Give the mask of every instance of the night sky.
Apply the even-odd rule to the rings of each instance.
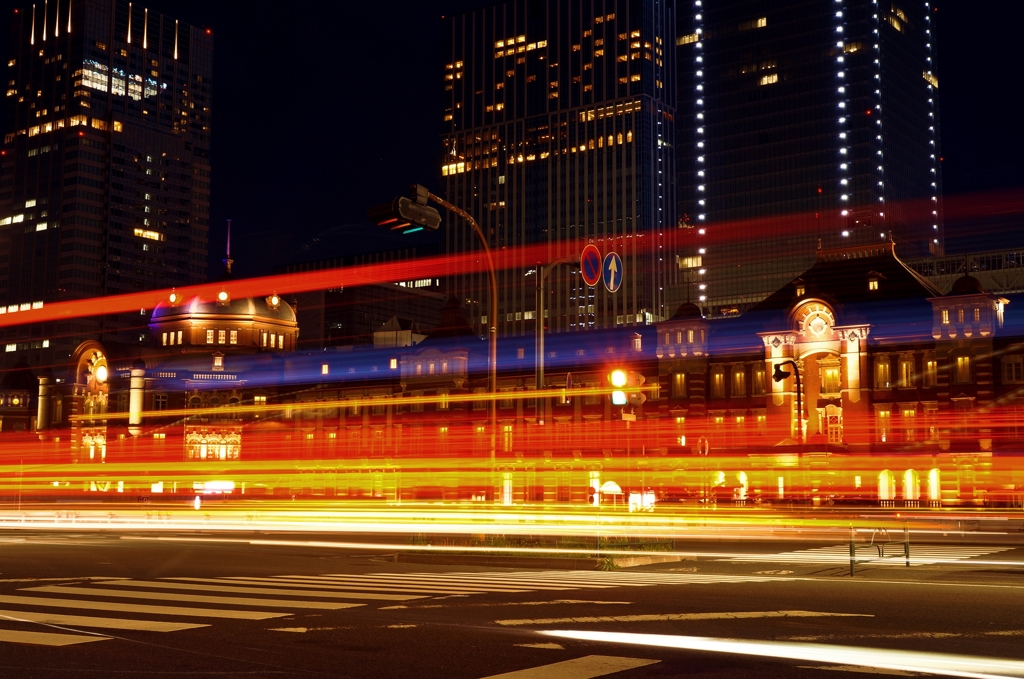
[[[270,3],[259,0],[152,0],[147,7],[195,25],[212,28],[215,36],[212,141],[211,268],[220,271],[226,219],[233,218],[232,254],[241,277],[269,273],[273,265],[428,241],[437,235],[400,237],[375,232],[365,219],[366,207],[404,193],[413,181],[438,189],[441,78],[440,35],[442,16],[488,4],[479,0],[422,0],[415,2]],[[1011,188],[1024,196],[1024,138],[1021,134],[1019,48],[1024,4],[994,1],[941,3],[937,14],[938,64],[944,192],[947,197]],[[947,222],[947,252],[1024,246],[1024,217],[1018,213],[980,221]],[[0,54],[8,55],[9,10],[0,17]]]

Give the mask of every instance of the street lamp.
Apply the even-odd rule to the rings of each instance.
[[[802,421],[803,417],[801,388],[799,368],[796,362],[791,359],[786,359],[774,365],[773,380],[776,382],[780,382],[794,374],[796,379],[796,390],[798,417],[797,418],[797,443],[802,445],[803,437],[803,425]],[[782,366],[788,364],[793,366],[793,372],[782,369]]]
[[[488,361],[489,379],[488,389],[491,395],[491,462],[493,467],[495,461],[497,416],[496,407],[497,381],[496,377],[497,361],[497,319],[498,307],[496,273],[490,249],[483,231],[472,216],[464,210],[432,193],[424,185],[412,184],[411,189],[412,198],[399,197],[390,203],[371,208],[368,215],[377,225],[396,230],[403,229],[403,235],[424,229],[435,230],[440,226],[440,217],[437,210],[427,204],[429,200],[466,220],[471,225],[483,249],[488,267],[490,287],[490,305],[488,320],[489,357]]]

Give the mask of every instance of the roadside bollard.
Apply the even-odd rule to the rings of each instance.
[[[904,545],[905,561],[906,567],[910,567],[910,545],[909,530],[909,526],[908,522],[905,522],[904,531]]]
[[[851,525],[850,530],[850,575],[852,578],[855,574],[856,551],[855,542],[855,530]]]

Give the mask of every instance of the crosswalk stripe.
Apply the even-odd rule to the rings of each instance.
[[[139,587],[161,589],[207,591],[241,594],[259,594],[301,596],[308,597],[319,597],[333,599],[367,599],[393,601],[403,601],[424,598],[419,596],[391,594],[380,594],[361,592],[332,592],[312,590],[303,590],[283,591],[270,588],[192,584],[158,581],[115,580],[95,584],[116,586]]]
[[[424,588],[433,586],[446,592],[465,592],[480,591],[484,592],[505,591],[509,592],[530,591],[533,587],[526,588],[522,585],[517,584],[507,585],[491,585],[476,583],[466,583],[455,580],[449,586],[444,578],[433,578],[429,579],[415,578],[403,578],[368,576],[353,576],[349,577],[331,576],[325,576],[324,582],[338,584],[350,582],[361,582],[370,585],[405,585]],[[549,587],[542,585],[542,588],[559,589],[556,587]]]
[[[182,617],[201,617],[258,620],[288,616],[288,613],[207,608],[201,608],[107,602],[91,600],[52,598],[29,596],[0,595],[0,603],[33,606],[41,606],[99,611],[109,611],[177,616]]]
[[[282,583],[291,585],[298,584],[308,587],[320,587],[351,590],[386,591],[398,591],[411,593],[434,594],[467,594],[487,592],[507,592],[511,593],[533,591],[529,588],[523,587],[494,589],[483,587],[464,587],[422,586],[415,583],[403,586],[397,582],[387,582],[383,584],[375,584],[375,580],[361,585],[356,583],[365,581],[358,579],[354,579],[350,581],[297,579],[289,578],[275,578],[271,579],[244,577],[228,577],[223,580],[246,582],[258,582],[268,584]],[[192,580],[189,578],[172,578],[176,580]]]
[[[486,677],[482,679],[590,679],[658,663],[660,660],[610,656],[590,655],[579,658]]]
[[[128,591],[86,587],[58,586],[44,586],[40,587],[26,588],[20,591],[35,591],[56,594],[85,594],[108,597],[160,600],[184,601],[213,604],[224,604],[242,606],[263,606],[273,608],[300,608],[333,610],[363,606],[363,604],[316,602],[300,600],[258,599],[254,598],[195,595],[172,593]]]
[[[411,586],[407,587],[381,586],[364,586],[352,584],[332,584],[314,580],[295,578],[266,578],[233,576],[219,579],[182,577],[167,578],[168,580],[198,582],[211,582],[233,584],[256,584],[284,588],[302,588],[315,587],[326,591],[333,590],[361,590],[387,592],[398,592],[427,595],[475,593],[485,591],[478,588],[466,590],[460,589]],[[523,589],[518,589],[513,592],[530,591]]]
[[[353,578],[368,579],[385,582],[418,582],[436,584],[443,583],[447,586],[460,587],[474,587],[492,584],[504,586],[518,586],[510,582],[511,578],[507,577],[503,574],[499,576],[493,574],[482,577],[474,577],[474,574],[458,573],[375,573],[356,576],[341,574],[326,575],[322,577],[332,580],[341,581]]]
[[[110,637],[85,635],[61,634],[0,629],[0,642],[49,646],[64,646],[106,640]]]
[[[76,626],[92,628],[162,632],[171,632],[210,626],[205,624],[171,622],[114,618],[109,618],[24,611],[0,610],[0,620],[9,621],[26,621],[47,624]]]

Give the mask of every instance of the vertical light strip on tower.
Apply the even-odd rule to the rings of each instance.
[[[706,174],[704,131],[705,120],[704,91],[704,82],[703,41],[704,37],[702,4],[701,0],[695,0],[696,13],[694,17],[695,33],[697,40],[694,46],[696,51],[695,62],[695,87],[697,95],[695,99],[696,133],[696,155],[698,218],[698,236],[704,236],[706,232],[706,205],[705,188]],[[699,246],[698,251],[703,267],[703,258],[706,254],[706,248],[703,239],[698,239]],[[701,282],[701,293],[698,301],[706,301],[706,285]]]
[[[839,126],[838,134],[840,213],[843,218],[848,217],[850,213],[850,197],[852,190],[850,183],[850,167],[852,160],[847,144],[850,127],[849,123],[851,115],[848,105],[848,98],[846,88],[846,77],[845,54],[847,49],[846,38],[844,31],[845,25],[844,4],[843,0],[835,0],[835,34],[837,39],[836,44],[836,79],[837,85],[836,89]],[[848,230],[844,230],[843,235],[848,234]]]
[[[932,194],[931,198],[932,206],[931,214],[933,218],[933,254],[938,255],[942,254],[939,241],[938,211],[937,164],[937,138],[935,112],[934,92],[937,87],[937,79],[934,74],[934,64],[931,54],[933,54],[930,15],[931,9],[930,4],[925,2],[926,46],[928,55],[926,59],[927,67],[925,73],[928,84],[928,91],[932,96],[928,97],[929,110],[930,152],[932,183],[931,181]]]

